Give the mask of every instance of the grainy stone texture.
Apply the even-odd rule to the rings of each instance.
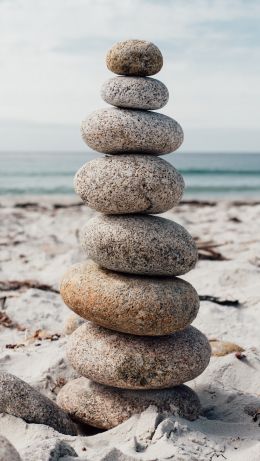
[[[156,406],[159,411],[166,411],[179,416],[184,417],[190,420],[195,420],[199,415],[201,409],[199,400],[195,392],[185,385],[177,386],[171,389],[159,390],[137,390],[133,391],[124,389],[113,388],[105,386],[90,381],[86,378],[82,377],[71,381],[64,386],[58,395],[57,400],[58,404],[78,422],[86,423],[95,427],[105,429],[109,429],[120,424],[129,418],[134,414],[140,413],[151,405]]]
[[[156,155],[160,155],[167,154],[174,151],[179,148],[183,141],[183,132],[181,126],[173,119],[161,113],[139,110],[122,109],[113,107],[100,109],[89,115],[81,124],[81,130],[82,138],[89,147],[99,152],[108,154],[137,153],[144,153]]]
[[[0,461],[21,461],[20,455],[14,447],[4,436],[0,435]]]
[[[6,372],[0,372],[0,413],[7,413],[17,417],[19,417],[29,423],[44,424],[51,427],[60,432],[66,434],[75,435],[77,432],[76,427],[67,415],[52,401],[25,382],[13,375]]]
[[[150,110],[160,109],[167,104],[169,97],[169,93],[167,88],[163,83],[158,80],[147,77],[115,77],[110,79],[103,84],[101,90],[102,99],[106,102],[117,107],[137,109]]]
[[[161,53],[157,46],[148,41],[140,40],[126,40],[128,41],[117,42],[108,52],[106,58],[106,62],[108,69],[114,73],[121,75],[144,76],[154,75],[160,71],[163,65],[163,58]]]
[[[151,277],[116,273],[101,268],[91,261],[73,265],[66,273],[61,283],[61,295],[65,303],[80,316],[99,325],[115,330],[136,335],[148,335],[155,336],[166,335],[184,328],[193,321],[197,314],[199,307],[199,299],[195,290],[187,281],[174,277]]]
[[[170,220],[160,217],[151,216],[127,215],[118,216],[108,215],[100,215],[88,221],[87,225],[81,230],[80,235],[81,244],[89,256],[93,260],[104,268],[127,273],[155,275],[165,275],[169,276],[185,274],[195,266],[197,259],[197,249],[195,243],[189,233],[180,225]]]
[[[86,322],[81,326],[70,336],[68,346],[68,358],[71,364],[79,374],[101,384],[122,388],[135,389],[152,389],[169,388],[191,380],[201,374],[209,363],[211,349],[207,339],[201,332],[192,326],[168,336],[155,337],[130,335],[116,332],[98,326],[90,322]]]
[[[157,157],[146,155],[122,155],[120,156],[112,156],[99,158],[92,160],[81,167],[75,177],[74,184],[76,192],[88,206],[100,212],[110,214],[139,213],[161,213],[166,211],[178,204],[182,196],[184,188],[184,181],[180,173],[169,163],[164,160]]]

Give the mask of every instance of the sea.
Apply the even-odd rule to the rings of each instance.
[[[185,198],[240,198],[260,198],[260,154],[242,153],[178,153],[178,152],[161,157],[177,168],[183,175],[186,185]],[[74,194],[73,185],[73,178],[75,173],[85,162],[102,155],[94,152],[0,152],[0,195],[43,195],[65,194],[70,195]]]

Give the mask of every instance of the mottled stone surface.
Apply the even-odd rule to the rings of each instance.
[[[4,436],[0,435],[0,461],[21,461],[20,455],[14,447]]]
[[[170,220],[164,218],[152,216],[126,215],[121,216],[105,215],[100,215],[88,221],[87,225],[81,230],[80,235],[81,244],[89,256],[93,260],[104,268],[127,273],[170,276],[184,274],[194,268],[197,260],[197,249],[195,243],[189,233],[180,225]]]
[[[153,337],[145,336],[136,336],[112,331],[96,325],[90,322],[86,322],[70,335],[67,352],[69,361],[79,374],[101,384],[122,388],[135,389],[150,389],[169,388],[191,380],[201,374],[209,363],[211,349],[207,339],[201,332],[192,326],[168,336]]]
[[[66,273],[61,283],[61,295],[65,303],[80,316],[110,329],[137,335],[166,335],[184,328],[193,321],[197,314],[199,307],[199,299],[196,291],[187,281],[174,277],[152,277],[122,274],[104,270],[91,261],[73,265]]]
[[[156,155],[160,155],[167,154],[176,150],[183,143],[183,132],[181,126],[173,119],[161,113],[139,110],[121,109],[116,107],[99,109],[88,116],[81,124],[81,130],[82,138],[89,147],[99,152],[109,154],[132,153],[144,153]]]
[[[144,76],[154,75],[160,71],[163,65],[163,58],[161,53],[157,46],[148,41],[140,40],[126,40],[128,41],[117,42],[108,52],[106,58],[106,62],[108,69],[114,73],[121,75]]]
[[[2,371],[0,374],[0,413],[7,413],[17,417],[19,417],[29,423],[44,424],[51,427],[60,432],[66,434],[75,435],[77,432],[76,427],[66,413],[65,413],[52,401],[25,382],[13,375]]]
[[[57,401],[60,406],[73,417],[76,421],[88,424],[103,429],[109,429],[120,424],[129,418],[134,414],[140,413],[151,405],[156,406],[161,411],[166,411],[179,416],[184,417],[190,420],[195,420],[199,415],[201,409],[199,400],[195,392],[185,385],[177,386],[171,389],[159,390],[136,390],[134,391],[109,387],[98,384],[88,380],[87,378],[82,377],[71,381],[64,386],[58,395]]]
[[[178,204],[182,196],[184,188],[184,181],[182,176],[171,164],[160,158],[148,155],[122,155],[118,156],[110,156],[94,159],[82,166],[77,173],[74,180],[75,191],[82,199],[86,205],[100,212],[110,214],[139,213],[161,213],[166,211]]]
[[[101,89],[101,95],[104,101],[112,105],[119,107],[126,108],[150,110],[160,109],[167,104],[169,97],[169,93],[167,88],[163,83],[158,80],[147,77],[115,77],[110,79],[104,83]]]

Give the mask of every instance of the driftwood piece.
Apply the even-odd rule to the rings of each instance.
[[[52,286],[35,281],[31,280],[26,280],[20,281],[12,280],[10,281],[0,281],[0,291],[14,291],[26,288],[28,289],[31,288],[40,290],[45,291],[47,291],[55,293],[59,293],[59,291],[52,287]]]
[[[224,299],[210,295],[199,295],[200,302],[201,301],[208,301],[221,305],[226,306],[239,307],[240,305],[240,304],[239,300],[235,299],[236,300],[228,299]]]

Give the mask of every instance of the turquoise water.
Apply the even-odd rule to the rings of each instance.
[[[260,198],[260,154],[223,154],[192,154],[176,153],[161,157],[174,165],[183,175],[186,185],[185,197],[218,197],[229,198],[233,197]],[[78,168],[87,161],[100,155],[93,152],[68,152],[64,153],[40,152],[31,153],[27,152],[0,152],[0,195],[50,194],[74,194],[73,187],[73,177]]]

